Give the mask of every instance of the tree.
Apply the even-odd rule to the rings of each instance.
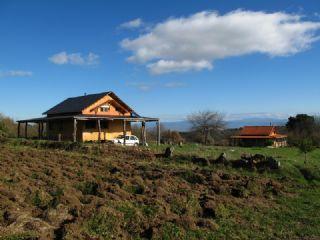
[[[312,140],[307,138],[300,140],[299,144],[298,145],[299,150],[303,153],[304,153],[305,157],[304,162],[305,165],[307,162],[307,153],[312,152],[314,150],[314,146]]]
[[[208,140],[210,136],[214,141],[213,135],[221,131],[225,128],[225,124],[224,117],[221,113],[212,111],[202,111],[195,113],[191,114],[188,116],[188,120],[191,124],[192,126],[192,130],[201,134],[202,136],[203,142],[204,144],[208,144]]]
[[[299,137],[305,137],[310,136],[313,132],[316,125],[316,122],[314,117],[306,114],[298,114],[294,117],[290,117],[287,122],[286,126],[289,132]]]

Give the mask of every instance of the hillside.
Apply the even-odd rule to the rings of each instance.
[[[0,145],[0,239],[182,239],[320,239],[320,234],[318,209],[320,205],[319,174],[320,149],[310,154],[309,168],[304,168],[300,154],[296,149],[264,149],[218,148],[189,145],[176,149],[174,158],[168,159],[155,157],[154,152],[162,152],[165,146],[158,147],[154,146],[150,149],[126,148],[107,145],[103,146],[24,141],[13,141]],[[274,157],[281,161],[281,170],[267,170],[263,171],[240,169],[212,163],[207,166],[191,162],[191,155],[215,159],[222,152],[226,152],[229,159],[239,159],[242,153],[260,153]]]
[[[269,126],[271,122],[271,124],[277,126],[282,126],[286,124],[287,120],[287,119],[267,118],[243,118],[245,119],[233,120],[227,120],[226,123],[226,127],[229,128],[239,128],[241,127],[250,125],[255,126]],[[165,128],[177,131],[185,132],[190,130],[191,126],[191,124],[187,121],[177,121],[175,122],[165,122],[161,123],[163,124]]]

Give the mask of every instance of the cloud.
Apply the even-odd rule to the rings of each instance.
[[[0,78],[11,77],[30,77],[34,74],[30,71],[16,70],[12,70],[8,71],[0,71]]]
[[[145,33],[135,38],[122,40],[120,44],[122,48],[131,52],[131,56],[128,57],[128,61],[134,63],[145,64],[151,73],[158,74],[177,72],[208,70],[212,70],[214,61],[225,58],[246,55],[256,53],[265,54],[272,57],[283,56],[289,56],[305,50],[311,47],[311,44],[319,39],[320,22],[304,21],[300,15],[292,14],[281,12],[268,13],[260,11],[256,12],[252,11],[236,10],[223,15],[213,12],[206,11],[197,13],[188,17],[172,18],[157,24]]]
[[[132,20],[128,22],[126,22],[120,25],[121,28],[132,29],[138,28],[142,26],[143,25],[143,21],[139,18]]]
[[[184,60],[180,61],[168,60],[159,60],[159,61],[147,65],[147,66],[152,74],[160,74],[172,72],[185,72],[190,70],[194,70],[199,71],[205,69],[211,70],[213,67],[211,63],[205,60],[197,61]]]
[[[91,52],[86,56],[82,56],[82,54],[80,53],[72,53],[68,54],[68,53],[64,51],[59,53],[52,55],[54,56],[49,57],[49,61],[50,61],[55,64],[60,65],[68,64],[75,65],[97,65],[99,62],[99,57],[98,55]]]

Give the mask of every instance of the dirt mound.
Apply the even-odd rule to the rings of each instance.
[[[115,239],[158,239],[167,236],[176,236],[176,239],[186,238],[192,234],[200,234],[198,238],[207,238],[220,227],[216,221],[222,213],[222,206],[233,204],[238,207],[251,205],[257,208],[272,204],[267,196],[280,194],[284,191],[282,183],[265,178],[243,176],[222,170],[215,170],[201,167],[187,168],[182,164],[170,168],[164,160],[155,158],[153,153],[145,149],[133,148],[125,148],[120,146],[102,145],[100,146],[90,146],[82,152],[25,147],[12,147],[4,146],[0,147],[0,165],[1,169],[0,178],[0,236],[6,236],[14,234],[35,234],[26,239],[37,236],[41,239],[108,239],[111,235]],[[207,165],[207,161],[202,162],[198,159],[202,165]]]

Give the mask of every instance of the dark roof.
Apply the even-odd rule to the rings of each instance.
[[[132,111],[132,109],[123,102],[120,98],[116,96],[113,92],[109,91],[110,92],[105,92],[96,94],[92,94],[78,97],[69,98],[60,103],[42,114],[53,115],[59,114],[76,113],[81,113],[82,111],[83,110],[102,98],[107,95],[112,95],[112,97],[119,101],[122,104],[130,110]]]

